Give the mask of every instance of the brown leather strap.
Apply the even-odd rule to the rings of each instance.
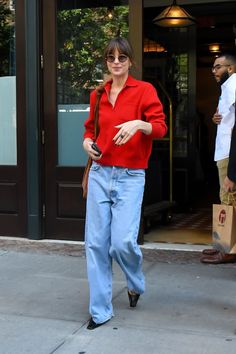
[[[94,111],[94,117],[95,133],[95,141],[98,136],[99,132],[99,105],[102,94],[104,90],[104,88],[99,88],[98,90],[97,88],[96,95],[96,101]]]

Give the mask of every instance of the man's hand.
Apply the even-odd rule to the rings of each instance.
[[[226,176],[223,183],[223,189],[227,192],[232,192],[234,188],[235,184],[233,181],[232,181]]]
[[[215,113],[212,118],[212,120],[215,124],[219,125],[217,124],[220,124],[222,119],[222,115],[220,113],[219,115],[218,107]]]

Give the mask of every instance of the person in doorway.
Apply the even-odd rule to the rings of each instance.
[[[217,83],[221,84],[221,94],[218,107],[212,119],[215,124],[217,124],[217,131],[215,147],[215,154],[214,158],[217,164],[220,187],[220,198],[221,204],[232,205],[236,205],[236,187],[235,183],[236,179],[236,168],[235,153],[236,149],[235,122],[235,111],[236,89],[236,56],[234,55],[225,53],[217,57],[214,63],[212,70],[214,76]],[[236,254],[228,254],[216,249],[205,249],[200,260],[204,263],[210,263],[214,264],[232,262],[236,262]]]
[[[127,282],[129,305],[135,308],[140,295],[145,291],[145,281],[142,269],[142,254],[137,242],[145,180],[145,172],[152,147],[152,138],[162,138],[167,131],[162,105],[153,86],[149,83],[135,79],[128,73],[133,63],[133,52],[130,44],[127,39],[118,37],[111,40],[105,50],[105,60],[111,79],[105,83],[99,105],[99,133],[96,140],[96,150],[93,149],[94,137],[94,109],[96,98],[96,89],[90,95],[90,114],[85,123],[85,129],[83,147],[93,161],[89,174],[86,210],[85,241],[87,269],[90,292],[90,300],[89,309],[91,316],[87,329],[92,330],[104,324],[113,317],[112,294],[112,258],[118,263],[125,275]]]

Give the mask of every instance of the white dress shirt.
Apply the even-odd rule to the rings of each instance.
[[[215,146],[215,153],[214,160],[218,161],[229,157],[232,129],[234,125],[235,121],[235,111],[236,89],[236,73],[233,73],[221,86],[221,95],[219,100],[218,109],[220,115],[221,113],[222,117],[221,123],[217,125],[217,132]]]

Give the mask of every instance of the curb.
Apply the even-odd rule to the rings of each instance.
[[[85,251],[84,242],[76,241],[41,240],[32,240],[23,238],[9,237],[0,237],[0,250],[5,251],[32,252],[47,254],[56,254],[64,256],[83,257],[85,258]],[[156,262],[181,263],[199,263],[200,255],[202,250],[196,249],[198,250],[189,249],[191,250],[171,249],[172,248],[163,249],[159,248],[157,244],[153,245],[153,246],[149,244],[140,246],[143,254],[144,260],[151,262],[155,261]]]
[[[15,252],[23,252],[38,253],[52,255],[56,255],[77,257],[81,257],[85,258],[85,251],[84,242],[76,241],[70,241],[50,240],[46,239],[40,240],[32,240],[23,238],[9,237],[0,237],[0,256],[4,255],[4,252],[12,251]],[[185,245],[184,249],[179,248],[181,245],[170,244],[163,249],[163,245],[157,244],[146,244],[140,246],[142,251],[144,260],[148,262],[152,262],[184,264],[196,264],[204,266],[225,267],[236,268],[236,263],[218,264],[217,265],[211,264],[204,264],[200,262],[200,258],[202,249],[205,248],[203,245],[199,247],[199,245],[195,247],[194,245],[187,249],[189,245]]]

